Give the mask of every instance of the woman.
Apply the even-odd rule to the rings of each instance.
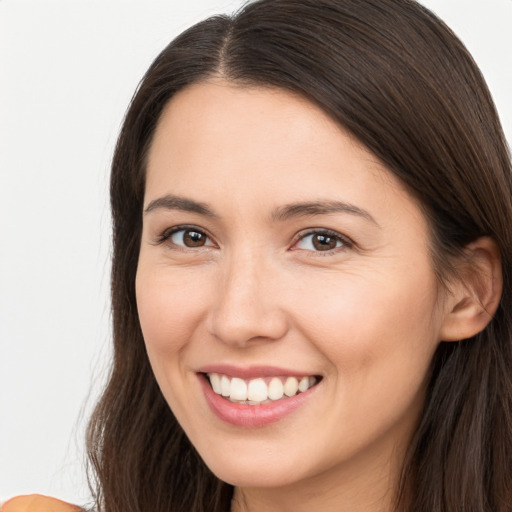
[[[466,49],[442,23],[419,4],[406,0],[261,0],[248,5],[233,17],[214,17],[187,30],[161,53],[143,79],[126,117],[113,162],[111,188],[114,235],[112,287],[115,355],[110,381],[90,423],[89,447],[97,509],[108,511],[271,511],[275,510],[370,511],[511,511],[512,422],[511,343],[512,188],[510,156],[486,85]]]

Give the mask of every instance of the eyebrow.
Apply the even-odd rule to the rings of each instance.
[[[300,202],[290,204],[277,208],[272,214],[272,221],[283,221],[297,217],[304,217],[337,213],[345,213],[361,217],[379,226],[379,225],[372,215],[367,211],[349,203],[333,200],[328,200],[324,201]]]
[[[191,212],[210,217],[218,217],[210,208],[207,204],[179,196],[171,195],[167,195],[151,201],[145,209],[143,214],[147,214],[157,209],[176,210]]]
[[[379,226],[378,222],[374,218],[369,212],[354,205],[342,201],[330,200],[318,200],[320,201],[299,202],[293,203],[276,208],[271,215],[271,220],[275,222],[280,222],[285,221],[291,218],[304,217],[337,213],[344,213],[361,217]],[[187,198],[170,194],[165,196],[152,200],[144,210],[144,215],[158,209],[173,210],[178,210],[195,213],[209,217],[216,218],[220,217],[205,203],[200,202]]]

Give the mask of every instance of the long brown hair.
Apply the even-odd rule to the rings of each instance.
[[[414,0],[262,0],[250,3],[232,17],[218,16],[197,24],[176,38],[156,59],[141,82],[126,116],[113,159],[111,185],[113,240],[112,294],[114,358],[109,382],[91,420],[88,433],[88,447],[97,507],[104,512],[227,512],[233,488],[217,479],[205,466],[176,421],[159,390],[149,364],[138,319],[135,296],[135,278],[141,233],[146,154],[162,109],[178,90],[216,75],[242,85],[274,86],[300,94],[319,106],[371,150],[404,183],[419,202],[430,222],[433,267],[442,283],[454,270],[450,264],[468,243],[484,235],[492,237],[500,247],[503,269],[504,289],[499,309],[485,330],[473,338],[457,343],[441,343],[435,356],[424,411],[407,456],[397,497],[397,509],[419,512],[503,512],[512,510],[512,187],[510,156],[493,102],[479,70],[463,45],[440,20]]]

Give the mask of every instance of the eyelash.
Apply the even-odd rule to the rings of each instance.
[[[317,251],[305,249],[293,249],[296,250],[302,250],[313,253],[320,256],[328,256],[343,250],[345,250],[353,247],[354,243],[347,237],[342,235],[338,232],[323,228],[313,228],[299,234],[295,239],[293,246],[294,247],[300,242],[304,240],[309,236],[314,235],[318,235],[333,239],[342,244],[338,247],[324,251]]]
[[[183,231],[184,233],[188,231],[198,233],[204,236],[211,241],[212,239],[204,230],[193,225],[179,225],[165,230],[156,240],[156,244],[159,245],[169,241],[172,236],[179,232]],[[190,247],[182,246],[172,243],[173,248],[180,250],[187,250],[189,249],[194,250],[194,247]],[[199,246],[198,249],[200,249],[205,246]],[[210,245],[205,247],[211,247]]]
[[[318,235],[333,239],[342,244],[340,247],[336,247],[325,251],[317,251],[306,249],[291,249],[294,250],[301,250],[323,256],[331,255],[339,251],[353,247],[354,243],[349,238],[329,229],[322,228],[310,229],[297,235],[294,239],[292,248],[309,236]],[[165,230],[157,239],[155,243],[159,245],[169,241],[172,236],[182,231],[185,233],[186,231],[196,232],[204,236],[213,243],[213,239],[202,229],[192,225],[179,225]],[[172,243],[173,249],[182,250],[197,250],[193,247],[183,246]],[[205,246],[198,246],[197,249],[201,249]],[[212,247],[212,245],[205,245],[208,247]]]

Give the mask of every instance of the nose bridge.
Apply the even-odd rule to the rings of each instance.
[[[222,263],[222,269],[219,273],[219,280],[215,303],[212,309],[211,328],[213,334],[223,342],[241,346],[252,340],[275,340],[281,338],[286,330],[286,320],[283,312],[279,306],[275,290],[276,286],[274,269],[271,261],[261,248],[255,247],[245,247],[231,253]]]

